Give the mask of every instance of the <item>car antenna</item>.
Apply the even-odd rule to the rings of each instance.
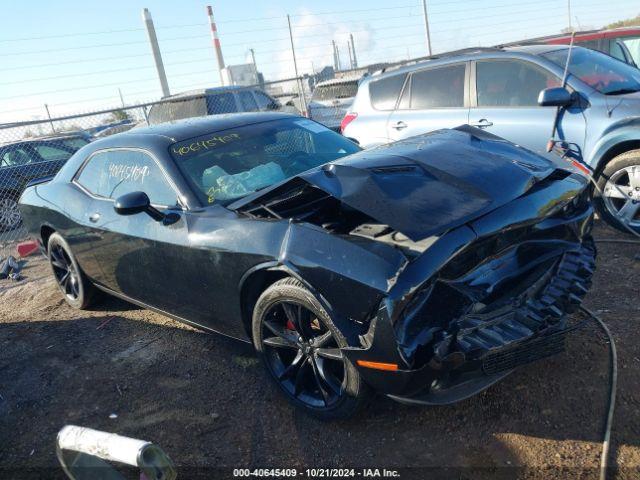
[[[562,88],[566,88],[566,84],[568,75],[568,70],[571,59],[571,57],[576,31],[575,33],[575,29],[571,34],[568,52],[563,74],[561,85]],[[554,118],[552,127],[551,136],[547,144],[547,152],[551,152],[556,143],[555,136],[559,120],[561,109],[564,107],[558,106]]]

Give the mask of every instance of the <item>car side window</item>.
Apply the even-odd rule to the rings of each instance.
[[[148,118],[150,124],[156,124],[176,120],[207,115],[205,100],[204,97],[195,97],[197,98],[176,99],[166,100],[161,103],[154,104],[149,111]]]
[[[251,92],[247,90],[242,90],[238,92],[238,94],[242,110],[248,112],[253,111],[257,111],[258,107],[256,102]]]
[[[369,87],[369,93],[372,106],[378,110],[391,110],[395,107],[397,100],[406,78],[406,74],[398,74],[370,82]]]
[[[10,146],[3,152],[0,164],[2,166],[13,166],[24,165],[36,161],[36,162],[41,160],[38,158],[34,158],[34,154],[21,147],[14,147]]]
[[[39,154],[42,159],[46,161],[55,161],[66,160],[72,155],[72,151],[68,149],[58,147],[54,145],[46,144],[35,144],[33,147],[35,151]]]
[[[411,76],[410,81],[410,89],[405,91],[407,95],[410,95],[409,108],[414,110],[419,109],[448,108],[464,108],[465,64],[458,64],[443,67],[414,72]]]
[[[209,114],[214,114],[233,113],[237,112],[237,108],[235,102],[234,95],[229,92],[224,93],[214,94],[207,96],[207,102],[208,110]]]
[[[541,90],[561,86],[561,80],[553,74],[528,62],[505,60],[487,60],[476,62],[476,76],[477,106],[482,107],[517,107],[538,106],[537,99]]]
[[[263,111],[264,110],[278,110],[278,104],[271,97],[260,91],[256,90],[252,93],[254,93],[258,106],[259,110]]]
[[[112,150],[99,152],[92,156],[79,173],[76,181],[94,195],[108,199],[115,199],[124,194],[136,191],[144,191],[149,197],[152,204],[171,206],[177,205],[177,194],[168,182],[161,169],[149,155],[143,152],[135,150]]]
[[[620,42],[616,41],[617,40],[612,40],[610,44],[610,49],[609,54],[613,57],[626,63],[629,63],[629,60],[626,55],[623,47]]]

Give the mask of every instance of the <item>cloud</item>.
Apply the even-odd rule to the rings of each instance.
[[[312,73],[314,69],[318,71],[324,66],[333,65],[333,56],[331,40],[335,41],[339,49],[342,68],[349,68],[349,55],[347,47],[350,33],[353,34],[357,57],[373,53],[376,45],[375,38],[375,30],[365,21],[348,21],[340,22],[339,17],[331,17],[312,15],[307,11],[303,11],[292,17],[292,26],[294,43],[299,74]],[[268,78],[288,78],[294,76],[293,59],[289,40],[278,43],[278,52],[270,56],[271,61],[261,62]]]

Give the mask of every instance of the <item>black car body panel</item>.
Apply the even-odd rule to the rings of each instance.
[[[92,143],[68,162],[53,181],[29,187],[22,196],[21,208],[31,234],[41,240],[53,229],[61,233],[72,248],[84,272],[101,288],[196,325],[246,340],[254,301],[269,283],[285,276],[295,277],[311,290],[350,345],[344,351],[354,364],[366,360],[398,365],[396,372],[357,367],[368,383],[380,391],[407,402],[442,403],[461,399],[499,379],[518,365],[559,351],[567,327],[565,315],[575,309],[589,287],[596,253],[589,236],[593,214],[584,177],[496,137],[468,127],[437,132],[349,156],[293,176],[229,204],[202,205],[167,152],[171,144],[212,131],[296,117],[276,113],[221,116],[130,131]],[[112,202],[93,198],[72,180],[85,159],[95,151],[128,147],[142,148],[155,157],[174,181],[183,207],[164,210],[173,214],[172,222],[158,222],[143,214],[128,217],[114,214]],[[94,211],[102,218],[94,225],[87,218]]]

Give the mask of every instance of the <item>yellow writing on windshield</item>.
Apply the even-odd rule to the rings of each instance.
[[[240,135],[235,133],[223,135],[215,136],[206,139],[197,141],[172,148],[172,150],[175,155],[182,156],[217,147],[217,146],[224,145],[239,139]]]

